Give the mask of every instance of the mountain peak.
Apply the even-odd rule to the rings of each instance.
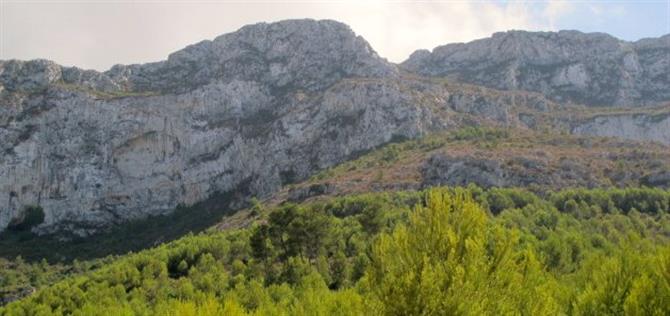
[[[0,83],[8,89],[31,89],[58,81],[106,91],[122,90],[179,93],[212,83],[236,80],[260,82],[276,89],[291,87],[309,90],[320,90],[346,77],[383,77],[394,76],[397,72],[396,66],[379,57],[362,37],[358,36],[345,24],[330,20],[302,19],[247,25],[234,32],[219,36],[213,40],[202,41],[170,54],[165,61],[144,64],[118,65],[103,73],[71,67],[62,67],[50,61],[21,61],[1,62],[0,69],[3,74]],[[32,80],[46,76],[46,80]]]

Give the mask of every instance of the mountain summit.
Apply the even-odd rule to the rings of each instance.
[[[117,65],[105,72],[86,71],[73,67],[61,67],[50,61],[40,60],[27,62],[13,61],[0,62],[0,83],[8,90],[32,90],[42,88],[51,83],[63,82],[109,92],[120,91],[150,91],[180,93],[213,83],[224,83],[238,80],[259,82],[275,89],[296,89],[319,90],[345,77],[393,77],[397,72],[396,67],[378,56],[364,39],[355,35],[348,26],[339,22],[327,20],[318,21],[306,19],[285,21],[270,24],[262,23],[246,26],[233,33],[222,35],[211,41],[203,41],[170,54],[166,61],[137,65]]]

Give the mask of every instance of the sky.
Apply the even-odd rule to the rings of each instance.
[[[401,62],[417,49],[431,49],[437,46],[455,42],[465,42],[489,36],[495,32],[515,29],[551,31],[569,29],[591,32],[604,32],[629,41],[647,37],[656,37],[670,33],[670,0],[489,0],[357,0],[322,0],[318,1],[296,0],[193,0],[0,0],[0,60],[46,58],[67,66],[76,66],[87,69],[107,70],[115,64],[131,64],[164,60],[172,52],[194,43],[236,30],[247,24],[297,18],[332,19],[346,23],[359,35],[363,36],[381,56],[395,62]]]

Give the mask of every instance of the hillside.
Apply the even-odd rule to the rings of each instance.
[[[390,144],[356,159],[318,173],[307,181],[285,188],[272,200],[280,202],[284,199],[300,201],[313,196],[346,194],[394,190],[415,190],[439,185],[462,186],[472,184],[484,187],[524,187],[537,192],[575,187],[585,187],[594,188],[647,186],[665,188],[670,188],[670,160],[670,147],[655,143],[642,143],[611,138],[599,138],[537,133],[526,130],[479,128],[465,128],[449,133],[440,133],[428,135],[418,140]]]
[[[519,197],[499,198],[497,193],[514,194],[519,190],[540,196],[557,196],[571,192],[572,187],[599,187],[615,193],[610,187],[618,187],[636,192],[633,188],[643,186],[670,187],[668,179],[668,147],[658,144],[564,135],[537,134],[531,131],[484,128],[464,128],[453,132],[432,134],[418,140],[411,140],[388,144],[365,154],[359,158],[323,171],[301,183],[286,185],[282,190],[261,202],[253,202],[249,208],[231,214],[229,202],[241,203],[240,197],[224,196],[163,216],[136,221],[92,236],[80,237],[70,235],[31,237],[30,232],[12,231],[0,235],[0,257],[13,259],[4,263],[8,269],[6,273],[15,273],[15,290],[5,284],[2,290],[4,299],[30,294],[30,289],[43,287],[63,278],[89,270],[96,270],[118,260],[118,256],[167,243],[189,233],[207,231],[206,236],[224,234],[265,222],[269,214],[280,209],[287,203],[299,203],[306,206],[322,204],[355,203],[349,206],[358,209],[357,202],[348,202],[369,196],[374,198],[365,202],[374,204],[383,212],[408,212],[419,199],[424,188],[442,185],[478,185],[482,187],[509,187],[508,191],[493,188],[486,191],[491,198],[478,198],[483,205],[497,214],[508,208],[516,208]],[[399,204],[387,205],[389,194],[407,200]],[[645,232],[648,238],[670,236],[670,232]],[[669,194],[662,191],[644,189],[645,194]],[[636,204],[643,205],[648,197],[644,194]],[[653,216],[653,221],[664,221],[663,216]],[[661,207],[670,201],[661,197]],[[23,261],[28,262],[28,267],[18,268]],[[41,258],[47,258],[50,264],[40,263]],[[580,205],[579,212],[591,212]],[[598,201],[601,208],[609,202]],[[658,229],[666,229],[663,223],[659,223]],[[585,203],[596,203],[590,197]],[[26,259],[14,260],[18,255]],[[490,203],[503,203],[497,207]],[[34,275],[45,275],[39,279]],[[348,216],[350,211],[342,210]]]
[[[254,211],[259,221],[249,228],[210,232],[184,238],[152,249],[120,257],[97,267],[78,263],[72,277],[37,291],[29,297],[0,309],[0,315],[19,315],[39,313],[102,315],[114,314],[211,315],[279,314],[283,313],[307,315],[420,314],[449,310],[465,314],[496,314],[522,311],[534,314],[630,314],[661,315],[670,300],[667,269],[670,265],[669,232],[670,191],[646,189],[606,190],[564,190],[541,198],[522,189],[499,189],[483,190],[472,186],[467,189],[433,189],[422,191],[357,195],[298,205],[290,204],[269,209],[259,204]]]

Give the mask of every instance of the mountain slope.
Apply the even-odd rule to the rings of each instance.
[[[555,191],[576,187],[607,188],[613,187],[624,188],[645,186],[665,189],[670,188],[670,147],[649,142],[624,141],[612,138],[600,138],[540,133],[525,129],[465,127],[454,131],[427,134],[419,139],[394,142],[364,153],[358,158],[341,163],[316,173],[308,179],[284,185],[266,198],[258,196],[263,205],[274,206],[289,203],[303,203],[315,200],[326,200],[334,197],[370,193],[421,190],[437,185],[467,185],[472,183],[481,187],[522,187],[542,195]],[[45,257],[49,262],[68,262],[74,259],[87,260],[138,251],[176,239],[190,232],[200,232],[214,226],[219,230],[244,227],[254,222],[254,203],[246,203],[247,196],[240,191],[216,195],[190,207],[178,207],[176,211],[164,215],[135,220],[103,230],[92,236],[74,236],[66,231],[56,235],[28,236],[28,232],[11,230],[0,235],[0,257],[13,258],[19,256],[29,261],[38,261]]]
[[[302,181],[319,171],[355,157],[388,142],[418,138],[436,131],[456,129],[467,126],[489,126],[648,140],[669,144],[666,108],[638,108],[622,113],[606,109],[594,114],[581,106],[552,101],[539,92],[505,91],[424,76],[402,70],[378,56],[362,38],[355,35],[346,25],[333,21],[293,20],[246,26],[236,32],[190,46],[169,56],[166,61],[141,65],[118,65],[103,73],[63,67],[48,61],[0,61],[0,160],[0,231],[38,223],[32,231],[41,234],[67,230],[83,237],[115,223],[169,213],[180,205],[188,206],[222,194],[236,195],[229,207],[236,210],[251,196],[266,198],[287,184]],[[663,39],[639,42],[646,50],[663,52]],[[662,75],[649,78],[648,88],[652,90],[665,79]],[[540,91],[553,98],[556,91]],[[578,56],[597,53],[587,49]],[[600,35],[609,43],[616,40]],[[618,130],[610,125],[623,124]]]
[[[0,62],[0,315],[80,314],[85,315],[375,315],[472,314],[663,315],[670,304],[670,216],[670,107],[668,103],[669,36],[627,43],[604,34],[507,32],[467,44],[457,44],[417,53],[401,66],[387,62],[345,25],[334,21],[291,20],[251,25],[171,54],[165,61],[140,65],[118,65],[105,72],[88,71],[43,60]]]

